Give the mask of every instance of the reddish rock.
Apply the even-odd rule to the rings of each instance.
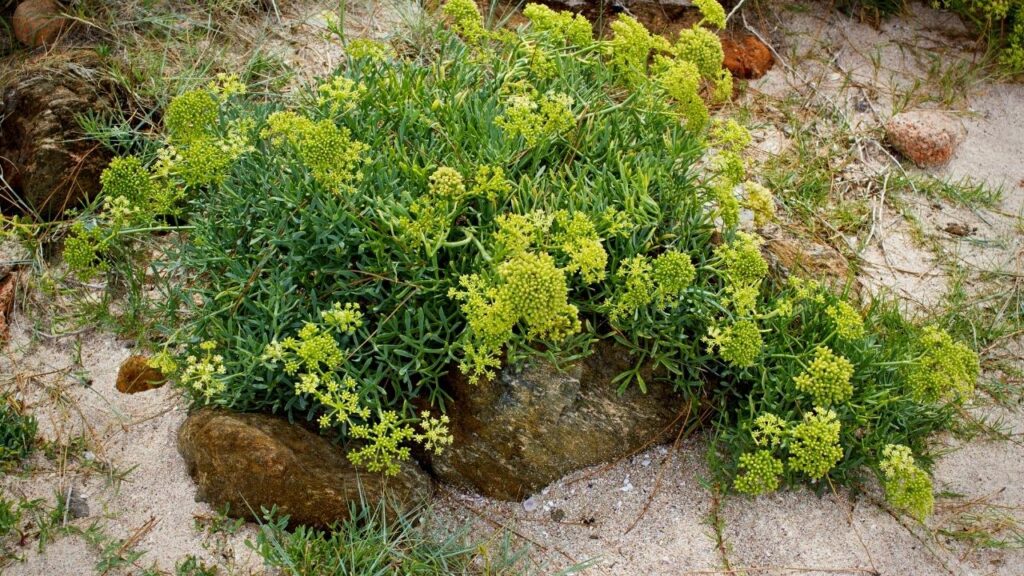
[[[148,365],[148,357],[137,355],[128,358],[120,367],[117,378],[116,385],[117,390],[123,393],[132,394],[158,388],[166,384],[167,378],[158,370]]]
[[[16,273],[8,275],[0,281],[0,344],[5,343],[9,335],[9,322],[10,314],[13,308],[15,294],[16,290],[18,276]]]
[[[724,54],[724,65],[736,78],[751,79],[759,78],[769,71],[774,64],[774,58],[769,48],[755,36],[749,35],[741,38],[722,37],[721,41]]]
[[[25,0],[18,5],[13,16],[12,25],[15,36],[22,44],[32,47],[36,47],[53,44],[66,24],[66,20],[61,14],[61,6],[54,0]]]
[[[902,155],[921,168],[941,166],[945,164],[951,159],[964,135],[962,127],[951,115],[938,111],[914,111],[897,114],[885,126],[887,142]]]

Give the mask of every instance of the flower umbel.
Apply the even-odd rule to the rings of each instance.
[[[845,358],[836,354],[829,348],[825,346],[817,346],[813,360],[804,372],[794,377],[794,383],[797,390],[809,394],[813,397],[815,405],[825,407],[843,402],[851,397],[853,393],[853,387],[851,382],[854,372],[853,365]]]
[[[931,480],[927,473],[916,465],[910,447],[890,444],[883,449],[881,461],[879,465],[884,477],[884,485],[887,500],[896,507],[907,512],[922,522],[932,512],[934,505],[934,498]]]
[[[821,479],[843,458],[843,450],[839,443],[839,437],[841,426],[834,411],[816,407],[814,412],[805,413],[802,421],[791,427],[788,464],[791,469],[805,474],[813,479]]]
[[[783,472],[783,464],[781,460],[773,456],[772,452],[768,450],[759,450],[752,453],[744,453],[739,458],[739,468],[746,471],[734,478],[734,487],[739,492],[754,496],[774,491],[779,487],[781,476]]]

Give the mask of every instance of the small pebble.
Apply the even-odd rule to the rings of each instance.
[[[522,504],[523,509],[527,512],[531,512],[535,511],[538,507],[538,501],[533,497],[529,497],[531,498],[526,499]]]

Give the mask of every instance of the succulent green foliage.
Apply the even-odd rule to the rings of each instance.
[[[681,124],[671,102],[638,97],[624,100],[616,65],[603,47],[565,56],[566,45],[584,41],[582,31],[557,38],[550,28],[522,31],[522,43],[481,34],[475,8],[449,4],[456,35],[439,29],[423,59],[357,58],[297,99],[271,104],[216,98],[218,114],[209,137],[224,140],[233,126],[245,126],[246,148],[226,168],[223,177],[189,189],[191,231],[173,262],[201,279],[174,299],[191,307],[186,327],[169,347],[195,400],[247,410],[271,410],[321,423],[343,436],[365,441],[349,455],[362,466],[391,472],[421,435],[434,446],[444,444],[437,425],[427,431],[413,401],[445,406],[445,380],[454,365],[473,381],[494,376],[501,365],[532,353],[586,355],[593,340],[610,336],[613,323],[640,359],[653,353],[667,370],[656,378],[674,381],[681,390],[699,387],[706,304],[693,295],[715,275],[710,239],[717,229],[695,166],[702,151],[702,136]],[[324,324],[335,300],[353,304],[366,319],[359,339]],[[557,73],[537,77],[531,67],[539,49]],[[653,93],[655,78],[637,77],[639,95]],[[556,29],[577,30],[579,19],[558,16]]]
[[[129,189],[144,186],[144,170],[155,189],[180,189],[191,228],[167,266],[196,278],[169,298],[187,317],[159,362],[181,364],[180,380],[198,401],[319,422],[342,438],[356,439],[349,458],[366,468],[393,473],[417,443],[436,450],[446,445],[447,381],[456,368],[472,382],[495,377],[499,368],[539,353],[559,361],[585,357],[596,341],[615,339],[637,362],[615,381],[621,388],[669,382],[689,401],[709,402],[719,413],[718,444],[729,486],[752,495],[799,483],[854,482],[866,471],[879,469],[884,445],[907,445],[927,464],[927,436],[948,427],[958,404],[966,399],[979,369],[968,348],[929,329],[920,330],[878,304],[863,311],[812,281],[770,278],[760,236],[739,226],[741,208],[753,211],[756,226],[769,222],[775,207],[769,191],[748,180],[743,154],[751,136],[735,121],[709,121],[701,98],[720,78],[720,47],[714,33],[697,26],[672,47],[626,16],[615,21],[609,40],[585,38],[576,18],[532,8],[533,25],[514,33],[487,32],[474,3],[457,0],[444,8],[454,33],[437,29],[417,58],[354,57],[321,84],[294,98],[271,102],[241,98],[228,82],[210,92],[217,117],[208,117],[205,97],[180,108],[169,146],[149,166],[128,161],[117,167]],[[115,223],[135,212],[114,200],[98,221],[98,236],[83,224],[79,235],[93,242],[68,248],[71,255],[90,266],[102,266],[102,247]],[[187,152],[209,144],[222,149],[227,160],[206,169],[213,177],[186,177]],[[926,369],[951,374],[956,394],[928,379]],[[707,2],[704,20],[713,26],[723,15]]]

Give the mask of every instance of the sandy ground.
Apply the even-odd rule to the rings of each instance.
[[[965,44],[963,27],[955,17],[915,5],[910,16],[875,28],[815,5],[783,12],[784,22],[747,15],[748,23],[770,42],[782,59],[769,75],[750,84],[741,104],[752,110],[762,159],[785,152],[791,144],[777,110],[789,105],[838,118],[850,130],[849,146],[857,158],[843,175],[871,206],[870,234],[840,239],[860,270],[859,280],[872,292],[893,294],[920,311],[942,301],[950,280],[943,263],[955,260],[968,270],[973,289],[983,291],[982,271],[1000,270],[1004,281],[1018,281],[1021,273],[1021,212],[1024,202],[1024,86],[954,76],[972,56],[952,47]],[[433,507],[441,523],[472,525],[477,536],[487,537],[501,526],[531,549],[531,562],[542,575],[589,559],[594,563],[585,573],[627,575],[734,574],[1024,575],[1024,550],[987,549],[945,534],[966,528],[1009,526],[1001,518],[1024,522],[1024,416],[980,398],[972,411],[1002,421],[1008,440],[937,438],[948,452],[936,465],[937,513],[923,526],[889,512],[873,490],[854,496],[844,490],[788,491],[756,499],[733,497],[721,500],[708,488],[705,437],[683,438],[677,445],[656,447],[613,464],[580,471],[560,480],[524,504],[500,502],[439,487]],[[40,420],[40,437],[55,446],[72,447],[32,457],[30,472],[0,478],[0,487],[10,496],[53,500],[73,488],[89,504],[88,516],[65,521],[84,530],[97,522],[110,537],[131,542],[144,555],[129,568],[107,572],[134,574],[154,565],[169,573],[188,554],[220,567],[224,574],[260,574],[259,560],[244,544],[256,529],[248,524],[232,534],[207,530],[216,511],[194,500],[195,489],[176,450],[174,436],[185,416],[184,403],[170,387],[135,395],[123,395],[114,390],[117,368],[132,350],[108,334],[84,332],[55,339],[24,314],[15,316],[11,342],[0,356],[0,388],[14,392]],[[893,167],[893,159],[878,144],[881,124],[898,108],[942,108],[956,113],[969,134],[950,165],[933,173],[940,177],[981,179],[1004,190],[1004,201],[994,209],[967,209],[911,196],[896,206],[883,187],[865,185]],[[303,64],[311,75],[330,67],[334,54],[325,41],[300,42],[324,34],[323,13],[307,1],[290,8],[275,44],[289,63]],[[96,574],[97,548],[69,535],[48,544],[41,554],[34,545],[21,550],[26,560],[0,569],[10,575]],[[362,16],[347,23],[379,37],[402,19],[362,3]],[[977,229],[969,237],[954,237],[941,231],[952,220]],[[1020,365],[1021,349],[1008,347],[1001,354]]]

